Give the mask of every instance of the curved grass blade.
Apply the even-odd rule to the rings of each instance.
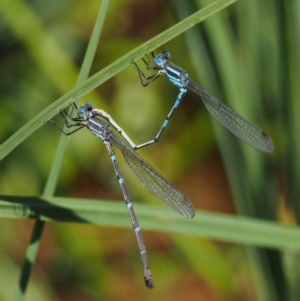
[[[197,211],[193,220],[188,219],[184,219],[176,213],[166,208],[138,203],[135,203],[135,210],[145,230],[180,234],[197,237],[203,237],[255,247],[261,247],[286,251],[287,250],[300,251],[300,228],[293,225],[285,225],[270,221],[254,218],[207,212]],[[95,225],[133,229],[128,217],[128,213],[123,201],[113,202],[111,201],[57,197],[47,197],[29,196],[25,197],[15,196],[2,196],[0,198],[0,215],[5,218],[37,219],[43,221],[49,221],[87,223]]]

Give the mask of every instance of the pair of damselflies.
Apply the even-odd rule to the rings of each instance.
[[[76,127],[73,131],[66,133],[59,128],[65,135],[70,135],[84,127],[87,128],[105,144],[112,162],[130,217],[133,228],[135,232],[142,260],[145,284],[149,288],[153,288],[154,284],[148,263],[146,248],[143,239],[138,221],[136,216],[121,173],[117,161],[114,149],[115,145],[122,153],[127,164],[133,173],[148,190],[168,206],[187,218],[192,218],[195,214],[193,206],[189,199],[172,185],[149,164],[138,155],[134,150],[156,143],[160,138],[163,132],[167,126],[176,108],[178,107],[186,93],[188,88],[199,95],[204,104],[211,114],[231,132],[246,143],[263,152],[272,153],[274,149],[271,138],[262,130],[238,114],[222,103],[200,86],[189,79],[188,73],[179,67],[169,62],[170,53],[165,51],[156,56],[152,53],[155,65],[150,67],[150,59],[148,55],[143,61],[146,65],[147,70],[158,70],[156,74],[147,78],[136,63],[132,62],[135,66],[143,86],[147,86],[161,76],[165,76],[170,82],[179,88],[179,93],[175,102],[158,133],[154,139],[136,146],[122,129],[106,112],[95,108],[89,103],[77,109],[75,103],[71,104],[72,108],[70,115],[66,110],[61,110],[62,115],[68,128]],[[77,111],[77,117],[72,116],[75,108]],[[114,134],[113,128],[117,131],[119,135]]]

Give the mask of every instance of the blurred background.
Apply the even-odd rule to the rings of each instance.
[[[296,224],[300,218],[299,193],[300,166],[298,156],[300,149],[299,126],[300,16],[300,2],[296,0],[244,0],[236,3],[173,40],[155,53],[168,49],[171,53],[171,61],[188,71],[191,78],[250,121],[262,128],[272,137],[275,147],[274,155],[262,154],[243,143],[213,121],[198,96],[189,92],[158,143],[138,152],[160,172],[191,199],[196,209],[255,217],[290,224]],[[47,223],[37,261],[26,296],[26,300],[52,301],[137,300],[204,300],[213,301],[236,300],[300,300],[299,254],[250,248],[242,246],[155,232],[143,232],[151,269],[157,287],[152,291],[147,290],[143,282],[140,258],[133,231],[79,224]],[[0,139],[2,143],[48,105],[75,86],[82,60],[102,1],[57,0],[47,1],[4,0],[0,2],[0,102],[1,106]],[[213,1],[195,0],[125,0],[111,1],[91,74],[92,75],[142,43]],[[178,89],[162,78],[146,88],[142,87],[134,67],[130,66],[81,100],[81,105],[88,101],[108,112],[137,144],[148,141],[156,135],[177,96]],[[56,192],[60,196],[121,200],[122,196],[106,148],[91,134],[84,130],[73,135],[65,157]],[[0,191],[2,195],[41,195],[52,163],[60,134],[54,126],[49,123],[43,126],[0,162]],[[33,221],[0,219],[0,301],[13,300],[25,251],[32,231]],[[135,180],[117,152],[132,201],[160,204]],[[55,120],[58,124],[64,125],[59,115]]]

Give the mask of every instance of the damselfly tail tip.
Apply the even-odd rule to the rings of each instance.
[[[149,277],[145,277],[144,280],[146,285],[148,289],[153,289],[154,287],[154,282],[151,276],[147,276]]]

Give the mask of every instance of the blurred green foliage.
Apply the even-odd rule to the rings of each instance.
[[[209,115],[195,94],[188,93],[159,143],[141,151],[142,156],[185,193],[198,209],[243,215],[292,224],[299,220],[299,160],[297,156],[300,145],[298,134],[300,88],[297,82],[300,70],[299,61],[300,1],[244,0],[240,1],[167,43],[163,49],[171,51],[172,61],[189,72],[190,76],[239,113],[268,132],[275,142],[275,153],[271,156],[259,153],[238,140],[220,126],[210,122]],[[193,300],[299,300],[299,257],[296,253],[248,248],[153,232],[143,232],[156,287],[154,291],[147,291],[142,283],[140,260],[133,231],[79,224],[53,223],[46,225],[35,270],[26,295],[27,300]],[[52,102],[75,86],[80,68],[100,6],[99,1],[42,1],[6,0],[0,2],[1,25],[0,62],[1,144]],[[180,1],[127,0],[123,1],[111,1],[91,73],[94,74],[133,49],[213,1],[206,0]],[[163,78],[146,89],[141,86],[135,70],[130,66],[81,99],[81,104],[90,101],[110,114],[137,144],[149,140],[155,135],[179,92]],[[110,199],[121,199],[121,194],[106,150],[96,138],[82,130],[71,140],[64,159],[56,191],[56,195]],[[0,190],[2,195],[42,195],[60,135],[50,123],[46,123],[1,161]],[[15,295],[20,268],[33,226],[32,221],[1,219],[0,284],[0,300],[12,300]],[[156,202],[122,164],[122,170],[133,202]],[[58,116],[54,121],[63,124]]]

